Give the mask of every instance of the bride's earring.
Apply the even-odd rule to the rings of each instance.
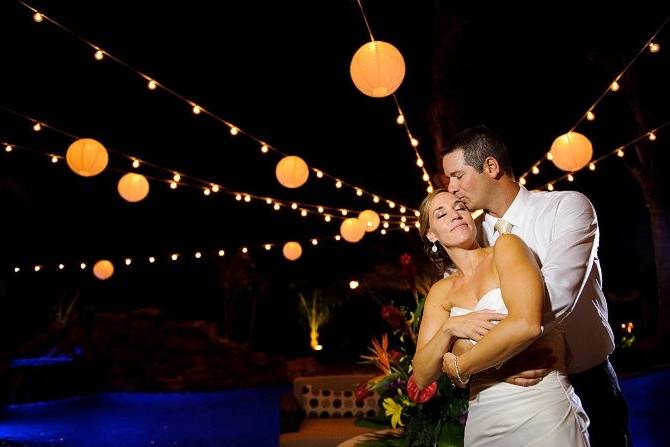
[[[437,253],[438,249],[436,243],[437,242],[433,242],[433,244],[431,250],[433,253]]]

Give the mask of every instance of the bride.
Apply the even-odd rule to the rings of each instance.
[[[494,247],[481,248],[476,241],[477,229],[467,207],[452,194],[441,188],[426,196],[421,206],[420,231],[430,255],[444,271],[444,261],[451,260],[458,271],[433,285],[426,299],[413,365],[415,381],[421,389],[436,380],[444,370],[456,385],[463,387],[470,383],[469,411],[465,429],[465,446],[589,446],[588,419],[565,373],[565,345],[560,327],[543,335],[541,321],[545,296],[543,280],[534,256],[521,239],[511,234],[505,234],[498,238]],[[505,376],[499,369],[505,362],[524,350],[550,353],[554,360],[550,372],[536,385],[524,387],[505,382]]]

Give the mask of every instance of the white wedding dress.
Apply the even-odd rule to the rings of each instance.
[[[557,370],[553,371],[538,384],[528,387],[513,385],[503,381],[494,368],[471,377],[469,408],[465,431],[465,447],[495,446],[500,447],[540,446],[553,447],[589,447],[589,442],[587,429],[589,421],[579,399],[564,373],[565,345],[560,328],[545,334],[535,343],[545,347],[550,347],[558,360]],[[483,295],[474,309],[451,307],[450,316],[463,315],[476,310],[489,309],[499,313],[508,314],[507,309],[503,301],[500,288],[496,288]]]

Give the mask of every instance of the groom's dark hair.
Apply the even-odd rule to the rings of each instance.
[[[442,157],[448,154],[459,150],[463,151],[464,159],[465,163],[472,167],[480,173],[483,171],[484,163],[487,157],[492,157],[496,159],[504,173],[514,178],[514,175],[508,151],[505,143],[499,135],[482,125],[465,129],[450,139],[441,152]]]

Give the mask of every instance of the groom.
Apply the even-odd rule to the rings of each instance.
[[[601,288],[601,275],[597,251],[599,239],[598,223],[592,204],[583,194],[571,191],[559,192],[531,192],[515,182],[506,146],[499,136],[482,126],[466,129],[454,137],[442,151],[443,170],[449,179],[448,189],[467,205],[470,210],[483,209],[486,213],[480,227],[481,239],[485,246],[490,246],[501,233],[511,232],[522,238],[535,254],[540,264],[550,302],[546,304],[543,322],[545,332],[560,323],[564,326],[567,349],[567,367],[570,380],[590,420],[589,433],[592,446],[631,446],[628,428],[628,409],[620,389],[616,375],[608,359],[614,348],[614,337],[607,319],[607,304]],[[523,353],[514,361],[525,366],[507,378],[507,382],[521,386],[530,386],[539,382],[548,372],[541,363],[533,364],[535,359],[523,359]]]

